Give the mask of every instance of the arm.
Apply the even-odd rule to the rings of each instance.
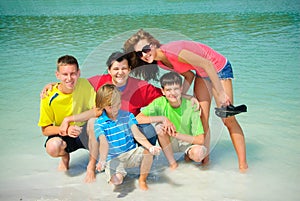
[[[139,124],[154,123],[162,123],[164,127],[164,129],[167,133],[174,134],[176,131],[176,129],[174,125],[167,117],[163,116],[147,116],[140,112],[136,117],[137,120]]]
[[[195,107],[195,111],[200,110],[200,104],[197,98],[190,95],[182,94],[182,97],[188,99],[189,101],[190,99],[192,103],[192,107]]]
[[[49,126],[45,126],[41,127],[41,128],[43,135],[48,136],[56,135],[60,133],[59,126],[47,125]]]
[[[101,115],[102,114],[102,110],[97,109],[99,108],[94,108],[92,109],[91,109],[76,115],[65,117],[63,121],[60,126],[60,132],[63,136],[65,134],[68,128],[70,123],[73,122],[83,122],[87,121],[91,118],[97,117]]]
[[[67,132],[61,133],[60,131],[60,127],[58,126],[49,125],[47,126],[42,127],[42,133],[46,136],[50,136],[60,134],[58,135],[65,136],[69,136],[75,138],[79,136],[82,130],[82,127],[81,127],[74,125],[68,127],[66,131]]]
[[[184,77],[183,88],[182,93],[185,94],[187,93],[195,77],[194,73],[191,71],[187,71],[187,72],[180,74]]]
[[[107,140],[105,136],[106,135],[100,135],[99,138],[100,143],[99,144],[99,151],[100,157],[99,155],[99,160],[96,166],[96,170],[100,171],[99,172],[104,170],[106,166],[106,161],[108,153],[109,147]]]
[[[186,50],[182,50],[179,54],[179,61],[190,64],[191,65],[196,67],[194,68],[201,68],[198,66],[201,66],[205,71],[208,75],[213,84],[213,86],[215,89],[220,100],[221,105],[226,105],[230,104],[230,100],[228,96],[226,94],[222,85],[215,69],[212,63],[208,60],[190,51]]]
[[[201,134],[197,136],[191,136],[186,134],[176,133],[173,137],[179,140],[181,140],[187,142],[191,144],[195,144],[202,145],[204,144],[204,136],[205,135]]]
[[[138,142],[145,148],[153,155],[158,155],[160,153],[161,149],[161,148],[157,146],[153,146],[147,139],[140,131],[137,126],[137,124],[136,126],[135,124],[131,126],[131,129],[134,137],[137,141]]]

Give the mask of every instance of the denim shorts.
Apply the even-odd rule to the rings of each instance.
[[[233,73],[232,67],[230,62],[228,60],[227,62],[223,69],[219,72],[217,74],[220,79],[232,79],[234,78]],[[199,77],[200,77],[208,81],[211,81],[209,77],[202,77],[198,75],[196,76]]]

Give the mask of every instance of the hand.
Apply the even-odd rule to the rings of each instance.
[[[53,88],[53,86],[57,83],[49,83],[51,84],[47,84],[42,90],[40,94],[40,98],[42,99],[48,96],[49,95],[48,92],[51,92]]]
[[[227,94],[224,92],[222,93],[221,93],[219,97],[221,107],[222,106],[227,106],[231,104],[231,101]]]
[[[67,133],[70,121],[71,122],[67,116],[66,119],[65,117],[59,128],[59,132],[61,133],[58,133],[62,136],[66,136],[68,135]]]
[[[96,170],[100,172],[104,171],[106,166],[106,162],[104,161],[100,161],[100,159],[96,166]]]
[[[176,132],[176,128],[172,122],[167,118],[165,118],[165,120],[163,122],[163,129],[162,129],[164,133],[168,134],[169,136],[173,136],[175,133]]]
[[[149,152],[153,155],[159,155],[161,150],[161,147],[156,146],[152,146],[149,148]]]
[[[194,111],[199,111],[200,109],[200,104],[197,98],[193,97],[189,100],[191,100],[191,104],[194,109]]]
[[[77,126],[75,125],[71,125],[70,127],[69,125],[68,132],[68,136],[75,138],[79,136],[82,130],[82,127]]]

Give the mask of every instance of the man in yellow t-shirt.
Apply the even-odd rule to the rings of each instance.
[[[41,127],[43,135],[48,137],[45,144],[46,150],[49,155],[53,157],[61,157],[61,161],[58,167],[59,170],[67,170],[69,167],[70,153],[80,148],[87,148],[87,136],[85,122],[78,122],[75,124],[71,124],[66,131],[60,127],[65,117],[70,116],[84,112],[93,108],[95,104],[95,93],[94,89],[86,79],[80,78],[80,69],[77,60],[72,56],[66,55],[61,57],[57,61],[57,67],[56,76],[60,83],[57,83],[47,97],[40,100],[40,118],[38,124]]]

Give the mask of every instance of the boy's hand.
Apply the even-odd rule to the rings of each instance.
[[[163,122],[163,131],[171,136],[176,132],[176,128],[172,122],[167,118],[165,118],[165,120]]]
[[[152,146],[149,148],[149,152],[153,155],[159,155],[161,150],[161,147],[156,146]]]
[[[104,171],[106,166],[106,162],[104,161],[100,161],[100,159],[96,166],[96,170],[100,172]]]
[[[70,127],[69,125],[68,132],[68,136],[75,138],[79,136],[82,130],[82,127],[77,126],[75,125],[71,125]]]

